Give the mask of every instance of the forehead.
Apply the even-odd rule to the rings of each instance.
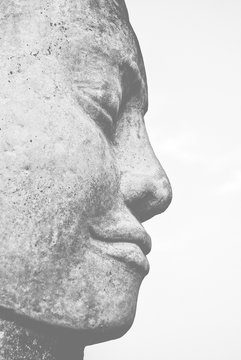
[[[42,0],[31,1],[33,0],[20,1],[10,0],[4,3],[0,1],[0,11],[6,15],[4,25],[9,28],[9,21],[15,22],[12,28],[16,38],[20,37],[21,41],[15,42],[24,44],[26,39],[26,32],[31,34],[27,41],[30,48],[36,49],[36,44],[40,43],[40,47],[56,49],[60,65],[64,65],[60,70],[64,69],[65,76],[67,81],[76,83],[79,87],[103,89],[116,82],[121,84],[123,91],[123,83],[127,89],[134,83],[134,89],[141,89],[140,96],[145,109],[147,106],[147,88],[145,70],[139,44],[130,23],[124,0],[54,0],[50,1]],[[28,13],[28,22],[24,21]],[[17,49],[18,53],[22,50]]]
[[[138,77],[146,89],[146,75],[142,56],[138,41],[129,21],[128,13],[125,5],[124,0],[84,0],[76,7],[72,8],[72,39],[75,44],[75,48],[80,50],[82,54],[89,58],[90,63],[95,62],[97,56],[100,61],[95,63],[99,65],[103,62],[109,65],[117,66],[124,72],[130,73],[130,69],[136,77]]]
[[[120,15],[128,18],[128,13],[127,8],[125,2],[125,0],[87,0],[91,8],[104,9],[108,11],[109,8],[113,14],[113,12],[118,12]]]

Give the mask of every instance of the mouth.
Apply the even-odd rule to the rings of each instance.
[[[149,262],[147,258],[143,253],[141,249],[137,245],[132,243],[116,242],[117,243],[109,242],[105,242],[95,239],[91,239],[91,245],[98,249],[104,255],[121,262],[125,264],[128,268],[133,270],[145,276],[148,274],[150,267]]]
[[[96,247],[104,254],[124,263],[130,268],[134,269],[145,276],[149,271],[149,263],[146,256],[151,250],[151,239],[141,224],[137,221],[127,224],[123,219],[116,224],[103,221],[89,225],[89,230],[92,238],[91,242]]]

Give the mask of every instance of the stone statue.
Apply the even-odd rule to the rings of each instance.
[[[143,120],[148,105],[146,76],[141,52],[135,35],[129,22],[127,10],[123,0],[0,0],[0,147],[1,151],[0,166],[0,319],[0,360],[81,360],[84,346],[120,337],[128,331],[134,319],[139,287],[148,270],[147,255],[151,248],[151,241],[141,223],[166,209],[171,201],[171,190],[169,182],[150,145]]]

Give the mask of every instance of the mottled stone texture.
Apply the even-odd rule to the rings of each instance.
[[[4,321],[0,321],[0,360],[24,360],[28,359],[41,360],[57,360],[53,354],[53,349],[50,343],[46,339],[35,337],[32,332],[30,332],[24,328],[18,327],[12,323]]]
[[[170,184],[150,145],[144,122],[148,102],[145,70],[139,45],[130,24],[124,2],[119,0],[9,0],[0,2],[0,200],[0,305],[3,310],[9,309],[17,317],[23,317],[26,327],[31,320],[55,327],[62,334],[63,343],[68,343],[65,330],[70,329],[78,341],[86,345],[120,337],[129,329],[134,319],[139,287],[149,268],[146,256],[151,248],[150,238],[140,223],[167,209],[171,199]],[[13,338],[22,343],[24,331],[5,324],[6,350],[9,345],[11,329]],[[24,342],[19,348],[19,353],[26,348]],[[28,360],[34,355],[24,354]],[[26,342],[31,342],[31,337],[26,336]]]
[[[48,336],[41,334],[39,334],[35,331],[27,329],[12,322],[6,321],[0,321],[0,360],[83,360],[83,347],[77,342],[70,338],[65,337],[64,339],[60,336]]]

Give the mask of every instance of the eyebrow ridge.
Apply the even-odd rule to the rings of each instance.
[[[148,89],[147,85],[146,78],[142,76],[141,72],[138,65],[133,61],[124,61],[123,63],[119,65],[119,67],[121,75],[121,80],[122,84],[128,84],[123,87],[124,94],[123,95],[123,101],[127,101],[130,96],[132,97],[136,97],[138,96],[142,104],[142,108],[144,115],[148,110]]]

